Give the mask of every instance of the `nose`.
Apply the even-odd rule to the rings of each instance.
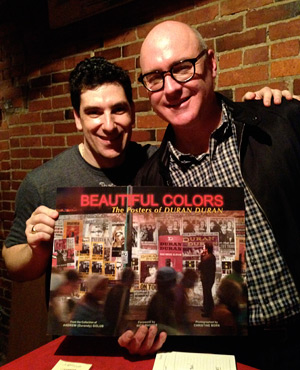
[[[114,118],[111,112],[107,112],[103,115],[102,126],[102,130],[105,132],[112,132],[115,128]]]
[[[180,83],[176,81],[172,78],[171,74],[166,74],[165,77],[164,86],[164,90],[166,94],[173,94],[179,91],[181,88],[182,87]]]

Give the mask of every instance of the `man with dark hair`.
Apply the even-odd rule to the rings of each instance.
[[[56,202],[56,191],[58,187],[76,187],[124,185],[130,184],[139,168],[156,149],[148,145],[143,147],[136,143],[130,141],[135,113],[129,76],[126,71],[100,57],[94,57],[80,62],[70,74],[70,87],[75,123],[78,130],[83,132],[83,142],[66,150],[48,162],[29,173],[22,183],[17,193],[15,217],[14,222],[3,249],[3,256],[10,275],[16,280],[24,281],[39,278],[47,269],[48,285],[50,276],[51,254],[51,241],[53,237],[55,221],[59,213],[55,210]]]

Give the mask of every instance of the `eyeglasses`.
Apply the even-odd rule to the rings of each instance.
[[[155,92],[160,90],[164,88],[165,74],[169,73],[174,80],[180,83],[186,82],[190,80],[194,77],[195,73],[195,65],[197,61],[207,53],[207,49],[203,49],[197,57],[180,61],[172,66],[169,71],[153,71],[139,76],[138,81],[141,82],[148,91]]]

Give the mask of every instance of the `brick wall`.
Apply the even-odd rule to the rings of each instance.
[[[67,147],[81,142],[81,135],[77,133],[73,121],[67,83],[70,70],[81,60],[87,57],[101,55],[130,71],[138,115],[132,138],[137,141],[157,143],[161,140],[166,124],[151,112],[145,91],[137,82],[139,71],[139,50],[143,39],[153,25],[163,19],[173,19],[182,21],[197,27],[211,47],[215,49],[219,61],[216,88],[235,100],[240,100],[245,91],[257,89],[266,85],[282,89],[286,88],[300,95],[300,59],[299,54],[300,40],[300,2],[291,0],[193,0],[182,0],[176,4],[172,1],[153,1],[136,0],[118,8],[66,27],[51,30],[48,25],[46,0],[34,1],[0,0],[0,200],[0,238],[3,243],[13,219],[15,193],[26,173],[56,155]],[[1,331],[0,344],[4,345],[8,330],[11,295],[11,283],[0,258],[0,321]]]

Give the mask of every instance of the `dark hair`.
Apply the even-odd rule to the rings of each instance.
[[[123,284],[133,285],[131,284],[134,282],[135,274],[133,270],[130,268],[128,267],[124,269],[122,273],[122,277],[121,279]]]
[[[79,275],[77,271],[73,269],[69,269],[71,270],[67,270],[65,274],[66,274],[66,279],[67,277],[68,282],[78,282],[80,279]]]
[[[206,250],[207,248],[208,253],[212,254],[213,252],[213,244],[209,242],[206,242],[205,245]]]
[[[240,274],[242,271],[242,264],[240,260],[234,260],[232,263],[232,270],[235,271],[235,272]]]
[[[127,99],[130,105],[132,102],[132,93],[131,82],[128,73],[120,67],[108,61],[102,57],[91,57],[93,58],[86,59],[78,64],[70,74],[69,80],[70,88],[70,92],[72,105],[77,114],[79,114],[80,106],[80,96],[83,90],[92,89],[100,85],[107,83],[116,83],[123,87]]]

